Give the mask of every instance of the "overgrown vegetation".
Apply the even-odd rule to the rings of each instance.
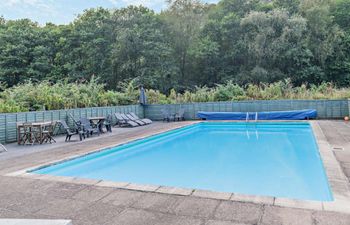
[[[84,107],[111,106],[116,105],[138,104],[139,91],[135,81],[119,84],[122,88],[122,92],[112,91],[105,91],[104,86],[98,83],[97,79],[92,79],[88,82],[78,83],[57,82],[53,84],[47,81],[39,83],[28,82],[7,89],[0,94],[0,112],[15,112],[35,110],[45,110],[64,109]],[[247,100],[293,99],[343,99],[350,98],[350,88],[336,88],[332,83],[323,83],[320,85],[302,85],[294,88],[289,79],[270,84],[263,83],[258,85],[250,84],[246,86],[240,86],[230,81],[225,84],[217,85],[211,88],[205,87],[197,87],[192,91],[186,91],[183,93],[177,93],[173,88],[169,95],[165,95],[157,90],[147,89],[148,102],[158,104],[199,102],[218,101]]]

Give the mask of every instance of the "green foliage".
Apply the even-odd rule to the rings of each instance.
[[[0,93],[0,112],[17,112],[35,110],[50,110],[91,107],[121,105],[138,104],[139,90],[133,80],[128,83],[121,83],[122,92],[104,90],[104,85],[99,84],[97,79],[93,77],[90,81],[81,83],[68,83],[64,81],[53,84],[47,81],[39,83],[35,83],[31,81],[11,87]],[[192,91],[186,91],[181,94],[172,89],[167,97],[159,91],[152,89],[147,89],[146,92],[149,104],[168,104],[198,102],[229,101],[252,100],[289,99],[343,99],[350,98],[350,88],[337,88],[331,83],[323,83],[319,85],[310,85],[304,84],[294,88],[290,80],[285,80],[273,83],[250,84],[247,86],[240,86],[230,81],[224,84],[217,85],[213,88],[203,87],[197,87]]]
[[[335,4],[332,6],[331,13],[334,18],[334,22],[340,26],[340,27],[346,31],[350,31],[350,1],[346,0],[336,0]]]
[[[217,86],[214,93],[214,100],[217,101],[225,101],[238,100],[243,98],[245,94],[245,93],[242,87],[241,87],[236,84],[234,84],[230,81],[225,85],[217,85]]]
[[[300,2],[300,0],[274,0],[273,3],[273,5],[277,8],[281,8],[286,10],[291,14],[293,14],[298,13]]]
[[[13,87],[31,80],[30,85],[39,85],[42,80],[57,88],[65,82],[86,85],[92,77],[97,77],[103,85],[103,104],[117,103],[124,104],[134,101],[135,93],[124,94],[126,84],[133,79],[133,88],[142,85],[148,89],[160,90],[150,92],[154,102],[194,101],[210,101],[216,98],[229,100],[245,98],[239,93],[231,94],[235,91],[225,89],[227,82],[249,88],[251,83],[256,87],[265,87],[267,95],[273,98],[275,83],[289,78],[292,85],[300,87],[305,83],[317,85],[325,83],[333,83],[339,87],[348,87],[350,82],[350,0],[222,0],[217,4],[206,4],[198,0],[168,0],[168,8],[159,13],[141,6],[116,9],[95,8],[86,10],[68,25],[60,25],[48,24],[41,26],[27,19],[9,21],[0,16],[0,91],[5,89],[1,86]],[[56,108],[60,106],[71,107],[78,105],[97,105],[96,99],[77,100],[74,92],[72,100],[62,103],[59,96],[49,97],[58,103],[47,104],[41,101],[25,107],[44,108]],[[78,89],[74,85],[66,93]],[[163,98],[167,93],[172,98]],[[212,89],[219,92],[214,96]],[[209,95],[203,95],[207,90]],[[85,96],[90,94],[81,93]]]
[[[0,101],[1,103],[0,112],[14,112],[21,111],[44,110],[66,109],[73,108],[95,107],[100,106],[125,105],[135,103],[137,102],[135,94],[133,95],[126,91],[122,93],[121,92],[107,91],[104,90],[104,85],[98,83],[97,79],[93,77],[89,82],[77,83],[69,83],[62,81],[53,84],[47,81],[44,81],[39,83],[35,83],[31,81],[11,87],[0,93]]]

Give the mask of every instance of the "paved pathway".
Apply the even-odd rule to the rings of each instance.
[[[209,199],[187,196],[181,196],[126,190],[88,185],[41,180],[35,180],[27,178],[1,176],[7,173],[59,158],[82,153],[97,148],[119,143],[179,126],[179,123],[157,123],[151,126],[134,129],[126,129],[122,132],[111,135],[101,137],[92,141],[78,142],[73,144],[32,153],[5,159],[5,153],[0,154],[0,218],[58,219],[73,219],[73,225],[196,225],[285,225],[350,225],[350,214],[345,214],[279,207],[268,205]],[[321,126],[328,140],[333,147],[345,149],[333,151],[342,165],[345,172],[349,169],[350,159],[350,125],[335,121],[320,121]]]
[[[350,181],[350,122],[334,121],[320,121],[319,123],[323,131],[326,136],[328,141],[331,145],[333,147],[334,153],[337,159],[340,163],[344,172],[344,173],[348,178]]]

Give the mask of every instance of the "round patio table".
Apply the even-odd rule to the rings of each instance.
[[[96,116],[98,117],[90,117],[87,119],[91,120],[89,121],[99,128],[100,132],[103,133],[104,133],[103,128],[104,121],[106,120],[106,117],[100,116]]]

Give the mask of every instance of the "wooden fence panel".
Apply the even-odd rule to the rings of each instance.
[[[260,101],[247,101],[225,102],[190,103],[184,104],[160,105],[156,104],[152,105],[147,105],[144,109],[145,113],[145,117],[155,120],[162,120],[162,116],[161,109],[168,109],[172,113],[176,113],[181,108],[185,109],[185,119],[197,119],[197,111],[222,112],[250,112],[273,111],[284,111],[308,109],[316,109],[318,112],[318,119],[338,119],[350,114],[349,113],[349,104],[348,100],[262,100]]]
[[[145,105],[147,106],[136,105],[105,107],[98,107],[78,109],[60,110],[35,112],[9,113],[0,114],[0,143],[11,142],[15,142],[17,139],[17,134],[16,123],[21,122],[51,121],[66,120],[68,124],[72,124],[73,121],[66,115],[71,114],[74,119],[77,120],[82,117],[105,116],[119,112],[126,113],[133,112],[142,118],[146,117],[155,120],[162,120],[162,115],[161,110],[164,108],[168,109],[171,113],[176,113],[181,108],[185,109],[185,119],[197,119],[197,111],[215,111],[228,112],[232,111],[239,112],[279,111],[297,110],[306,109],[316,109],[318,112],[318,119],[337,119],[349,115],[349,104],[348,100],[270,100],[268,101],[246,101],[224,102],[190,103],[182,104],[160,105]],[[114,122],[116,122],[115,118],[113,117]]]
[[[130,105],[128,106],[99,107],[89,108],[74,109],[64,110],[42,111],[34,112],[6,113],[0,114],[0,143],[8,143],[17,141],[17,123],[30,122],[47,121],[51,121],[66,120],[69,126],[73,124],[73,119],[66,115],[70,114],[75,120],[79,120],[82,117],[105,116],[109,114],[113,114],[116,112],[132,112],[136,113],[139,117],[144,118],[144,110],[142,106],[138,105]],[[113,122],[116,122],[115,118]]]

